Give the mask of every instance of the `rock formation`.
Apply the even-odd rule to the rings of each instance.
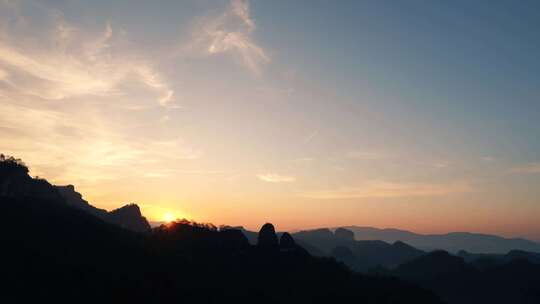
[[[351,231],[344,228],[337,228],[334,233],[336,237],[340,238],[341,239],[350,241],[354,241],[354,233]]]
[[[257,245],[262,248],[277,248],[278,246],[278,239],[273,225],[269,223],[265,223],[262,227],[259,232]]]
[[[140,232],[145,232],[150,230],[151,228],[148,222],[144,216],[142,216],[140,209],[136,204],[128,204],[120,208],[114,210],[108,213],[108,221],[118,225],[129,230]]]

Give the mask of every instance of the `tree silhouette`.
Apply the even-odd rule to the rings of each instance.
[[[0,154],[0,170],[11,173],[16,172],[20,172],[26,175],[29,171],[28,167],[26,165],[21,159],[15,158],[13,156],[9,156],[2,154]]]

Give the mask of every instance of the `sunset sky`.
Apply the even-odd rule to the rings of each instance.
[[[150,220],[160,221],[170,214],[216,224],[242,225],[254,230],[269,220],[283,230],[350,225],[400,228],[427,233],[470,231],[540,239],[540,3],[536,1],[252,1],[228,0],[158,1],[0,0],[0,152],[24,159],[33,174],[56,184],[73,184],[90,203],[110,210],[129,202],[137,203]]]

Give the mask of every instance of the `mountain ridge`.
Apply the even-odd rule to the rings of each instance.
[[[23,197],[31,199],[42,199],[54,201],[86,212],[106,222],[114,224],[126,229],[138,232],[148,232],[151,228],[147,220],[141,213],[139,207],[135,204],[127,204],[110,212],[106,210],[95,207],[83,198],[81,194],[76,191],[74,185],[53,185],[46,180],[41,178],[33,178],[29,175],[29,171],[25,164],[19,159],[11,157],[6,157],[2,154],[0,158],[0,197],[10,198],[17,197],[19,198]]]
[[[391,243],[398,241],[402,241],[417,248],[430,251],[439,249],[448,251],[454,253],[464,250],[476,253],[491,253],[504,254],[512,250],[520,250],[534,252],[540,252],[540,243],[535,241],[523,238],[506,238],[501,236],[483,233],[463,232],[451,232],[440,234],[423,234],[410,231],[393,228],[380,228],[365,226],[352,226],[342,226],[354,232],[355,240],[382,240]]]

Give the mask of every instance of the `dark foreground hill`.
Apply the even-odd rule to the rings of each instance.
[[[70,204],[45,180],[27,180],[21,163],[11,163],[6,170],[0,163],[0,174],[11,176],[1,180],[0,211],[1,250],[0,265],[4,281],[0,286],[0,303],[270,303],[441,303],[437,296],[430,292],[395,278],[383,278],[357,274],[333,259],[314,257],[296,243],[290,234],[284,232],[279,238],[271,224],[264,225],[257,237],[257,244],[253,246],[239,230],[185,222],[178,222],[158,227],[146,234],[126,229],[122,225],[96,215],[91,208],[81,208]],[[24,172],[21,176],[13,178],[12,172]]]
[[[145,235],[122,229],[81,210],[46,200],[1,198],[0,211],[4,218],[0,225],[2,233],[2,276],[10,279],[2,285],[1,303],[65,301],[103,303],[274,303],[441,303],[433,294],[399,280],[388,278],[378,278],[356,274],[331,259],[313,257],[295,243],[290,235],[284,233],[279,241],[268,225],[261,231],[259,245],[251,245],[239,230],[219,230],[212,226],[181,222],[159,227],[150,234]]]
[[[452,255],[444,251],[435,251],[399,266],[398,268],[390,272],[391,275],[399,277],[434,291],[449,303],[463,304],[484,303],[540,303],[540,265],[525,259],[509,259],[505,262],[477,264],[473,263],[467,263],[463,258]]]
[[[80,209],[105,221],[122,227],[129,230],[140,232],[148,232],[151,228],[145,217],[143,217],[138,206],[134,204],[128,204],[110,212],[94,207],[85,200],[80,193],[76,192],[73,185],[61,186],[52,185],[47,181],[43,179],[30,177],[28,173],[28,169],[21,160],[5,156],[0,153],[0,197],[11,198],[29,198],[46,199],[50,201]]]

